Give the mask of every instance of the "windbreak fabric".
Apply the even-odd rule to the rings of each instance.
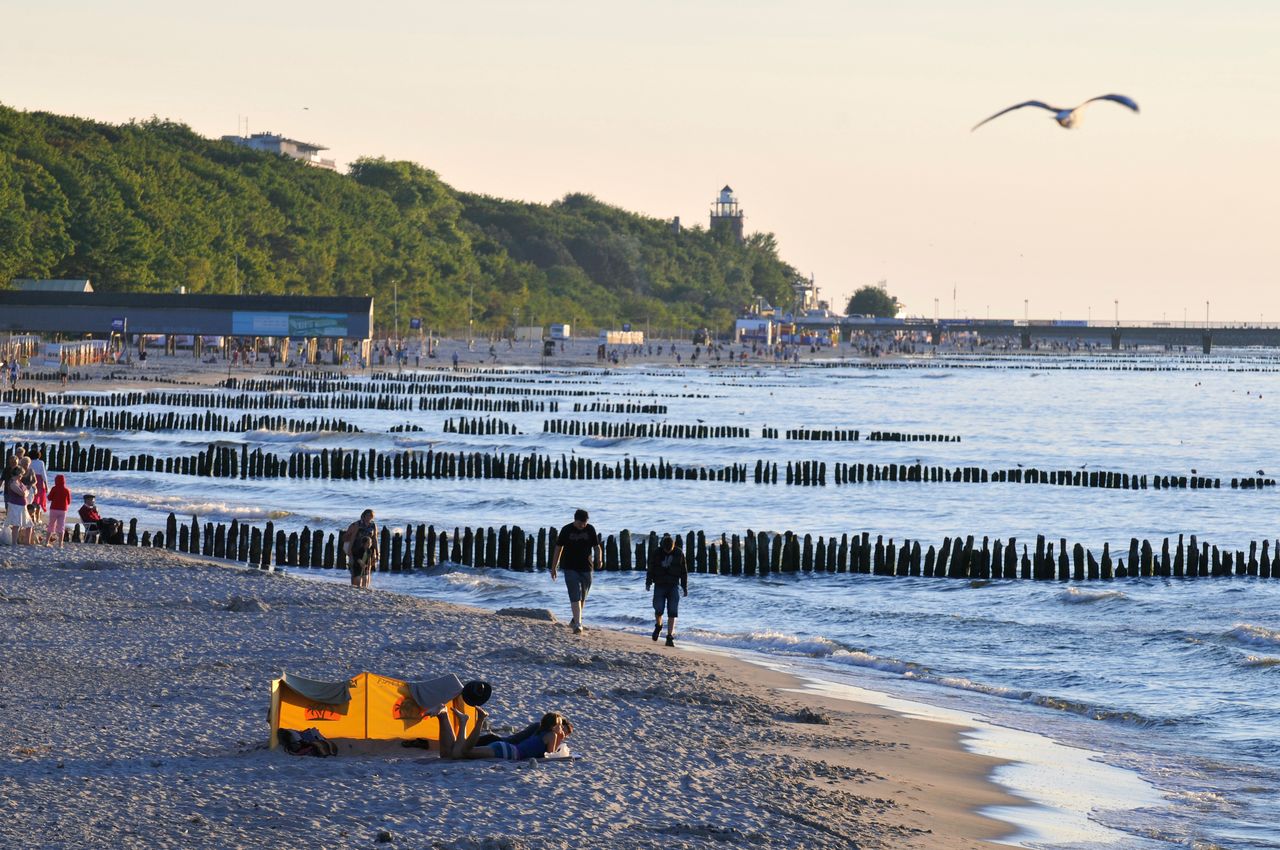
[[[328,682],[310,679],[293,674],[283,673],[281,677],[284,684],[302,696],[314,702],[330,705],[342,705],[350,702],[350,680],[345,680],[338,682]]]
[[[431,680],[411,682],[407,682],[408,690],[412,698],[422,709],[427,715],[435,715],[448,703],[455,699],[463,691],[463,685],[455,674],[448,674]]]

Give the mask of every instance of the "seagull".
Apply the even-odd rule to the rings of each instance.
[[[1074,128],[1079,122],[1081,118],[1081,110],[1090,103],[1097,101],[1110,101],[1118,103],[1137,113],[1139,109],[1138,104],[1127,96],[1116,94],[1107,94],[1090,99],[1073,108],[1065,109],[1054,107],[1040,101],[1031,100],[1009,107],[994,114],[973,127],[971,132],[986,123],[1009,112],[1029,106],[1041,108],[1054,113],[1054,118],[1061,127],[1069,129]]]

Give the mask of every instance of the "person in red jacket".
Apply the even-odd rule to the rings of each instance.
[[[57,474],[54,486],[48,493],[48,500],[49,504],[47,545],[52,546],[56,540],[59,548],[63,548],[65,535],[65,517],[71,501],[71,492],[66,486],[64,474]]]

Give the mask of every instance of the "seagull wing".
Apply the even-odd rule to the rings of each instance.
[[[1138,104],[1132,99],[1126,96],[1117,94],[1107,94],[1087,100],[1076,109],[1079,109],[1088,104],[1097,101],[1110,101],[1118,103],[1130,109],[1136,113],[1140,112]]]
[[[994,114],[980,122],[971,129],[971,132],[986,123],[1009,112],[1026,107],[1038,107],[1056,113],[1060,111],[1056,108],[1039,101],[1031,100],[1011,106]]]

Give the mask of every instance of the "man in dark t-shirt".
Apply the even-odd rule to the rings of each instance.
[[[582,614],[592,581],[593,557],[595,566],[602,564],[602,552],[597,532],[588,522],[588,511],[579,508],[575,513],[573,522],[563,527],[558,534],[550,572],[551,579],[555,581],[562,561],[572,614],[571,626],[576,635],[583,631]]]

